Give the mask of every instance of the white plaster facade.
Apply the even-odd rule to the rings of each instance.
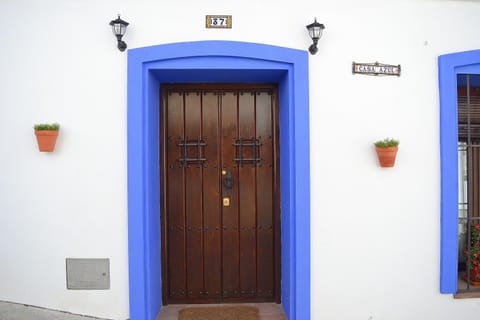
[[[326,26],[317,55],[310,57],[311,223],[311,319],[438,319],[478,319],[480,304],[477,299],[456,300],[450,295],[442,295],[439,288],[440,216],[439,119],[437,56],[444,54],[480,48],[480,1],[326,1],[187,1],[107,0],[103,1],[53,0],[1,0],[0,5],[0,147],[0,299],[113,319],[128,319],[126,104],[127,55],[118,51],[108,23],[119,13],[130,25],[124,38],[130,48],[185,41],[226,40],[260,43],[306,50],[311,43],[305,28],[315,17]],[[65,261],[67,257],[110,258],[111,290],[75,291],[65,289]],[[62,126],[54,154],[38,153],[32,127],[34,123],[56,121]],[[372,143],[387,136],[401,140],[396,168],[379,169]],[[352,61],[402,64],[401,77],[374,77],[351,74]],[[227,30],[205,29],[206,14],[232,14],[234,28]]]

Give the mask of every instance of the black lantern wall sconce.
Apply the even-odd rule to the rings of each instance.
[[[123,52],[127,47],[127,45],[123,40],[122,42],[122,38],[126,31],[126,29],[129,24],[129,23],[125,21],[120,18],[120,15],[118,15],[118,18],[110,22],[109,25],[112,26],[112,30],[114,34],[117,39],[118,44],[117,46],[119,50]]]
[[[323,30],[326,28],[323,24],[317,22],[316,17],[314,21],[314,22],[306,26],[307,29],[309,33],[309,35],[313,41],[313,43],[309,48],[309,52],[313,55],[317,53],[318,49],[317,45],[320,38],[321,38]]]

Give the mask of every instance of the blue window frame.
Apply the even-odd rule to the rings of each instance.
[[[480,50],[441,55],[438,60],[439,76],[440,110],[440,149],[441,171],[441,232],[440,289],[441,293],[452,294],[457,293],[458,279],[458,167],[458,128],[457,105],[457,74],[480,74]]]

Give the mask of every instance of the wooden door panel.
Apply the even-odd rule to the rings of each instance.
[[[169,119],[166,136],[168,150],[174,150],[166,154],[167,164],[166,168],[167,174],[167,181],[170,189],[176,191],[167,193],[166,213],[168,224],[168,228],[163,230],[167,231],[168,240],[168,262],[169,285],[167,293],[170,299],[184,299],[187,291],[185,274],[186,270],[185,252],[186,248],[185,237],[184,196],[184,173],[178,162],[179,155],[177,145],[183,135],[184,128],[183,125],[184,112],[182,95],[173,93],[169,98],[169,107],[166,111],[166,117]]]
[[[203,136],[206,142],[205,150],[205,154],[208,158],[203,167],[203,215],[204,237],[204,298],[217,302],[221,302],[221,292],[222,290],[221,281],[221,209],[219,205],[221,190],[220,186],[219,157],[218,149],[219,147],[219,137],[218,133],[219,125],[219,117],[218,112],[219,96],[214,92],[204,92],[202,98],[202,114]]]
[[[253,269],[256,265],[256,180],[256,163],[242,160],[237,161],[239,196],[239,215],[240,225],[239,229],[240,247],[240,293],[242,297],[250,296],[254,296],[256,292],[256,273]],[[239,96],[239,127],[237,140],[240,144],[244,141],[254,141],[256,137],[255,126],[255,92],[241,92]],[[236,157],[242,159],[251,159],[254,155],[253,149],[257,147],[246,144],[242,145],[236,147]]]
[[[225,92],[222,97],[221,109],[222,119],[222,171],[231,174],[234,182],[232,188],[226,189],[222,181],[222,204],[224,199],[229,199],[229,206],[222,206],[222,249],[223,275],[222,279],[223,285],[223,295],[224,299],[236,297],[238,295],[239,281],[239,253],[238,249],[239,245],[238,230],[238,174],[234,167],[234,148],[233,144],[237,134],[237,129],[238,95],[234,92]],[[222,179],[225,179],[225,175],[222,175]]]
[[[266,298],[272,297],[274,292],[275,273],[270,270],[275,270],[274,257],[275,253],[274,248],[274,188],[274,150],[275,150],[273,129],[274,121],[274,116],[272,112],[273,98],[272,94],[267,92],[263,92],[256,95],[257,104],[256,113],[256,131],[260,144],[263,146],[261,154],[262,162],[256,169],[257,179],[257,208],[258,212],[257,217],[257,277],[258,285],[257,296]]]
[[[187,280],[187,296],[192,299],[198,299],[202,298],[203,286],[203,224],[202,220],[203,216],[202,207],[202,164],[191,161],[184,167],[185,175],[185,205],[186,227],[186,262],[187,266],[186,270]],[[184,94],[185,108],[185,126],[184,130],[186,143],[193,143],[202,139],[201,124],[201,113],[200,100],[201,96],[195,92],[188,92]],[[187,158],[192,159],[199,157],[198,147],[194,146],[187,146]]]
[[[208,303],[231,302],[280,301],[280,249],[278,195],[278,166],[276,89],[272,86],[254,85],[234,85],[238,88],[226,85],[171,85],[162,87],[162,157],[162,207],[164,211],[162,222],[164,303]],[[224,181],[230,175],[234,181],[229,187]]]

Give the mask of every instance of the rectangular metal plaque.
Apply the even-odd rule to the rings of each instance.
[[[226,197],[224,197],[223,200],[223,206],[228,207],[230,206],[230,198]]]
[[[93,290],[110,289],[110,282],[109,259],[95,259],[73,258],[66,258],[66,271],[67,289],[80,290]]]
[[[401,69],[401,65],[393,65],[383,64],[378,62],[372,63],[358,63],[352,62],[352,74],[362,74],[378,76],[382,75],[387,76],[400,76]]]
[[[232,28],[232,16],[230,15],[207,15],[206,18],[206,28]]]

